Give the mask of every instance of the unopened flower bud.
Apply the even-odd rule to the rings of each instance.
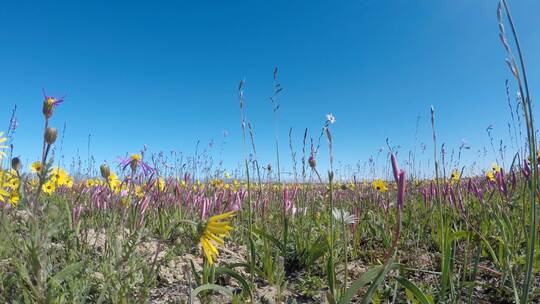
[[[316,166],[316,161],[313,155],[311,155],[308,160],[309,165],[311,168],[315,168]]]
[[[110,169],[108,165],[104,163],[100,167],[100,171],[103,178],[108,179],[108,178],[110,175]]]
[[[54,99],[50,98],[46,98],[43,103],[43,107],[42,111],[44,116],[48,119],[49,118],[53,115],[54,105]]]
[[[56,141],[58,133],[56,129],[54,128],[47,128],[45,134],[45,140],[48,145],[51,145]]]
[[[132,161],[131,159],[130,166],[131,170],[134,171],[136,170],[139,162],[138,160],[133,159]]]
[[[21,158],[15,157],[11,160],[11,166],[13,170],[17,171],[17,172],[21,170],[22,166],[22,163],[20,159]]]

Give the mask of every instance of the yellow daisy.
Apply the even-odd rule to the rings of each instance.
[[[13,190],[17,190],[19,188],[20,182],[18,178],[13,178],[8,181],[7,186]]]
[[[55,168],[54,168],[51,173],[51,181],[52,181],[57,185],[64,185],[68,183],[69,177],[66,171],[59,167]]]
[[[72,178],[68,176],[65,181],[64,184],[66,187],[71,188],[73,187],[74,182],[73,178]]]
[[[90,188],[94,186],[95,184],[94,180],[92,179],[87,179],[85,182],[85,186],[88,188]]]
[[[54,182],[49,181],[42,185],[42,191],[47,194],[50,195],[53,193],[54,193],[56,187]]]
[[[37,173],[41,172],[42,168],[41,162],[37,161],[31,164],[31,172],[33,173]]]
[[[383,193],[387,192],[388,188],[387,183],[384,181],[380,179],[377,179],[373,181],[372,184],[373,189],[377,190],[378,192]]]

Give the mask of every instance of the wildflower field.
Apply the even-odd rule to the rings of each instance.
[[[16,110],[11,117],[8,129],[0,134],[0,303],[398,303],[540,303],[540,254],[538,209],[540,184],[538,176],[540,157],[525,66],[515,28],[506,1],[502,0],[497,9],[500,37],[509,69],[507,87],[519,93],[507,97],[513,119],[509,124],[516,143],[513,151],[498,151],[497,162],[479,172],[469,173],[461,161],[464,145],[450,155],[437,135],[438,112],[432,106],[430,114],[432,133],[431,145],[426,147],[431,159],[431,171],[421,175],[414,154],[401,153],[390,144],[382,154],[387,175],[376,175],[373,160],[348,176],[336,175],[333,151],[335,117],[328,113],[319,130],[305,131],[299,139],[289,133],[290,151],[276,145],[276,156],[273,164],[262,164],[257,155],[254,132],[244,110],[249,105],[243,96],[247,87],[242,80],[238,87],[240,122],[245,154],[239,157],[242,167],[235,171],[220,169],[199,158],[179,159],[173,154],[153,154],[144,149],[127,154],[110,163],[88,163],[88,170],[69,170],[58,165],[62,135],[52,123],[51,117],[62,116],[62,108],[69,98],[49,96],[44,90],[42,101],[36,101],[36,110],[43,113],[43,149],[25,157],[34,160],[25,164],[17,153]],[[274,72],[274,93],[271,98],[274,115],[279,111],[279,97],[282,90],[276,68]],[[292,141],[302,141],[302,151],[295,151]],[[292,168],[283,169],[282,161],[291,158]],[[322,158],[328,166],[320,166]]]

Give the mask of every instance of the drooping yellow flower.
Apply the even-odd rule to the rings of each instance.
[[[5,156],[5,152],[3,152],[3,149],[9,148],[7,146],[3,144],[3,143],[7,141],[7,138],[4,136],[2,135],[5,133],[1,132],[0,133],[0,159],[1,159]]]
[[[50,195],[54,192],[56,188],[55,183],[50,180],[49,181],[42,185],[42,191],[47,194]]]
[[[227,236],[232,229],[233,229],[230,225],[230,221],[224,221],[229,219],[235,215],[235,211],[231,211],[219,215],[213,216],[205,223],[201,226],[200,233],[200,243],[201,248],[205,255],[210,265],[212,265],[216,259],[219,254],[216,244],[223,246],[224,244],[223,237]]]
[[[377,190],[378,192],[383,193],[387,192],[388,188],[387,183],[384,181],[380,179],[377,179],[373,181],[372,184],[373,189]]]
[[[501,172],[501,168],[497,163],[493,163],[492,165],[492,169],[494,173],[499,173]]]

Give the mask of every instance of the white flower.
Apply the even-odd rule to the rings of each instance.
[[[336,119],[335,121],[335,118],[332,113],[330,113],[326,115],[326,117],[327,121],[331,124],[335,123]]]
[[[356,224],[358,220],[358,219],[355,215],[351,214],[347,211],[342,210],[337,208],[332,209],[332,213],[335,219],[339,221],[343,221],[346,224]]]
[[[291,210],[292,208],[291,212],[293,216],[297,214],[302,215],[307,215],[307,207],[303,208],[300,208],[292,207]]]

